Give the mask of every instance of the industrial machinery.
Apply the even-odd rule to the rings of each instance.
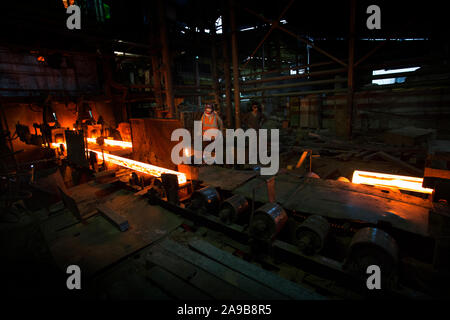
[[[190,209],[197,210],[203,214],[212,213],[219,209],[220,203],[220,196],[216,189],[212,187],[204,187],[204,188],[194,191],[191,198],[191,202]]]
[[[230,192],[198,181],[192,184],[195,190],[177,205],[171,204],[167,208],[221,231],[249,246],[250,252],[256,259],[264,259],[273,255],[301,261],[307,260],[313,264],[348,275],[358,283],[364,283],[367,278],[367,266],[378,265],[383,272],[382,287],[396,292],[405,284],[425,290],[412,274],[405,274],[403,270],[415,269],[418,262],[436,268],[446,268],[449,261],[445,257],[448,247],[447,237],[450,215],[442,212],[444,204],[431,205],[430,199],[399,192],[385,193],[384,189],[390,190],[391,186],[381,186],[380,183],[400,183],[400,188],[406,188],[413,194],[429,194],[427,188],[421,186],[421,179],[401,176],[390,176],[359,171],[354,176],[365,180],[354,183],[318,179],[313,177],[297,178],[279,175],[274,179],[253,179]],[[283,185],[284,193],[274,194],[278,183]],[[154,202],[165,206],[164,195],[160,201]],[[323,205],[330,200],[335,206]],[[432,286],[443,286],[440,282]]]
[[[271,243],[283,228],[288,218],[288,216],[283,208],[279,205],[275,203],[267,203],[255,211],[250,222],[249,232],[253,247],[257,252],[261,249],[264,250],[266,245],[270,245]]]
[[[245,213],[249,206],[249,204],[246,198],[240,195],[234,195],[227,199],[221,204],[221,208],[219,214],[220,220],[228,224],[236,223],[243,214]]]
[[[328,222],[324,217],[316,215],[312,215],[307,218],[298,228],[295,233],[297,244],[300,250],[306,254],[310,255],[314,254],[319,253],[324,246],[327,237],[330,230],[330,226]]]
[[[399,250],[396,241],[386,232],[377,228],[366,227],[359,230],[353,237],[349,248],[349,252],[345,262],[344,267],[346,269],[353,275],[362,279],[367,278],[367,268],[373,265],[378,266],[383,273],[382,282],[387,285],[396,272],[398,267],[399,255]]]
[[[438,157],[442,157],[441,153],[430,158],[430,162],[424,178],[409,177],[357,170],[351,183],[343,178],[338,181],[324,180],[309,172],[304,178],[280,174],[269,178],[259,176],[249,170],[249,176],[232,188],[223,187],[231,172],[225,173],[222,182],[202,181],[198,166],[184,164],[174,168],[166,165],[168,156],[167,147],[146,145],[145,129],[155,136],[164,125],[163,121],[135,120],[133,135],[141,143],[117,140],[105,136],[104,124],[95,124],[87,104],[83,104],[82,114],[75,129],[53,128],[50,140],[53,148],[65,148],[64,162],[69,163],[74,173],[88,171],[90,175],[112,171],[112,178],[146,196],[151,204],[158,205],[226,234],[249,248],[248,253],[260,262],[274,258],[306,262],[314,266],[332,270],[360,282],[366,278],[368,265],[378,265],[383,273],[383,287],[395,290],[402,282],[422,289],[420,280],[414,279],[413,272],[401,274],[401,270],[410,270],[421,264],[431,268],[433,272],[444,270],[450,266],[448,257],[450,216],[448,209],[442,162],[439,180],[435,178]],[[30,133],[28,127],[17,125],[18,136],[29,142],[41,142],[45,139]],[[179,124],[170,122],[173,127]]]

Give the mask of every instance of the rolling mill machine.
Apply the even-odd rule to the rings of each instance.
[[[295,177],[283,173],[269,179],[253,176],[231,190],[220,186],[219,181],[210,186],[206,180],[200,180],[194,172],[203,169],[190,166],[189,171],[190,194],[180,193],[180,186],[163,183],[164,194],[150,186],[146,194],[152,204],[158,204],[208,226],[215,228],[248,245],[253,259],[264,259],[269,256],[303,266],[310,265],[322,268],[354,282],[356,286],[364,285],[367,278],[367,268],[372,265],[378,265],[382,271],[382,287],[387,288],[396,294],[404,294],[406,288],[412,287],[422,292],[445,292],[448,281],[448,226],[450,215],[446,200],[433,189],[423,185],[423,178],[390,175],[356,170],[352,182],[326,180],[310,177]],[[234,169],[226,174],[234,174]],[[176,193],[172,197],[168,192]]]
[[[248,247],[251,258],[261,262],[270,259],[287,262],[300,267],[320,272],[334,279],[351,279],[357,287],[367,279],[367,266],[376,265],[381,268],[383,286],[395,294],[405,294],[405,288],[413,288],[421,292],[443,292],[449,283],[450,215],[448,204],[447,179],[441,174],[439,179],[433,176],[437,171],[434,159],[442,154],[436,151],[430,154],[429,168],[424,179],[356,170],[351,182],[319,179],[317,175],[301,176],[285,173],[270,177],[260,176],[257,170],[240,170],[218,166],[184,165],[175,166],[170,159],[171,142],[170,133],[181,125],[177,120],[157,119],[131,119],[130,124],[131,137],[128,142],[113,136],[98,120],[95,124],[87,111],[73,128],[52,128],[50,137],[44,144],[53,149],[58,160],[72,168],[72,172],[87,173],[99,183],[117,182],[148,198],[149,204],[158,205],[200,224],[219,231]],[[71,205],[62,187],[59,191],[65,199],[65,206]],[[218,174],[208,176],[207,170]]]

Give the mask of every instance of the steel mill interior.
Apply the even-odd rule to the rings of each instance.
[[[337,1],[175,0],[57,0],[53,1],[2,1],[0,7],[0,260],[1,288],[9,298],[123,300],[228,300],[236,301],[406,299],[450,299],[450,78],[448,26],[445,3],[350,0]]]

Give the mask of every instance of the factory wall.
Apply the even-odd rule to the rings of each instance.
[[[17,48],[12,49],[4,47],[0,47],[0,88],[2,96],[25,96],[47,94],[72,95],[77,92],[85,94],[89,93],[98,92],[99,88],[97,73],[97,68],[95,56],[83,55],[72,55],[60,53],[46,53],[35,50],[28,50]]]
[[[375,90],[360,91],[355,93],[355,105],[354,129],[363,132],[380,132],[390,129],[413,126],[421,128],[427,128],[450,131],[450,89],[446,88],[439,88],[419,89],[415,88],[414,90],[404,90],[400,91],[388,90]],[[333,131],[336,131],[336,126],[340,126],[340,118],[336,116],[336,111],[340,109],[345,109],[347,101],[346,94],[338,94],[321,98],[321,120],[323,128],[328,128]]]

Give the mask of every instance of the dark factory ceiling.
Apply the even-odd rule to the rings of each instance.
[[[63,41],[82,35],[85,41],[95,41],[119,39],[147,44],[149,26],[156,17],[156,1],[132,0],[128,1],[118,0],[103,0],[102,3],[108,7],[110,17],[99,23],[95,23],[95,14],[84,21],[82,30],[76,32],[65,29],[65,21],[67,17],[62,0],[58,1],[2,1],[1,19],[2,30],[9,30],[0,36],[15,42],[22,40],[27,43],[31,40],[37,41],[54,40]],[[444,36],[447,29],[445,2],[373,1],[357,1],[356,10],[356,33],[359,38],[434,38]],[[298,0],[293,2],[282,18],[285,27],[296,34],[326,40],[342,39],[348,37],[349,23],[350,1],[302,1]],[[222,15],[223,7],[227,6],[228,1],[194,0],[171,0],[166,2],[170,31],[174,33],[184,26],[192,28],[207,29]],[[246,0],[237,2],[236,18],[239,29],[258,28],[268,30],[269,24],[255,15],[256,13],[269,20],[277,19],[290,0],[274,1]],[[382,16],[382,30],[368,30],[366,26],[367,13],[366,8],[372,4],[380,5]],[[87,6],[92,6],[93,0],[81,0],[76,3]]]

